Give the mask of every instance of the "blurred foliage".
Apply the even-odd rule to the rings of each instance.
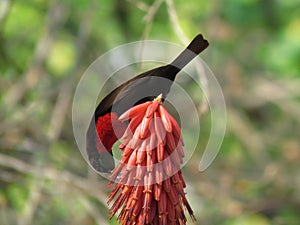
[[[72,97],[78,81],[86,68],[100,55],[112,48],[124,43],[148,38],[180,43],[200,32],[210,41],[210,46],[202,56],[215,73],[226,97],[228,117],[227,131],[220,153],[210,168],[203,173],[198,172],[198,161],[209,137],[210,127],[210,117],[208,111],[201,116],[201,136],[199,140],[199,149],[183,170],[188,184],[188,196],[194,209],[199,224],[252,225],[297,225],[300,220],[300,180],[299,173],[300,151],[299,135],[300,131],[300,40],[300,2],[296,0],[214,0],[210,1],[200,0],[158,0],[154,1],[136,0],[91,1],[79,0],[52,1],[40,0],[0,0],[0,6],[0,176],[0,224],[87,224],[117,224],[115,220],[109,221],[105,200],[109,191],[106,180],[102,180],[88,168],[77,148],[72,134],[71,111]]]

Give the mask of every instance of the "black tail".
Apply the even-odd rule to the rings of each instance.
[[[184,67],[194,58],[204,50],[208,47],[209,44],[208,41],[203,38],[202,34],[198,34],[191,42],[187,47],[187,48],[170,64],[176,67],[180,70]]]

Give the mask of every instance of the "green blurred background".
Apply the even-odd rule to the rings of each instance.
[[[108,221],[108,211],[105,201],[108,194],[107,182],[89,169],[77,148],[72,132],[71,113],[72,99],[77,84],[85,69],[100,55],[121,44],[144,39],[155,39],[184,44],[201,31],[209,41],[211,46],[201,56],[214,72],[223,90],[227,106],[227,131],[220,153],[212,165],[203,173],[197,172],[199,159],[206,144],[210,129],[210,111],[203,111],[200,118],[202,126],[199,147],[194,156],[184,168],[184,174],[188,184],[187,192],[199,224],[206,225],[218,224],[231,225],[300,225],[300,178],[299,174],[300,152],[300,13],[300,0],[189,0],[158,0],[154,1],[138,0],[89,1],[81,0],[50,1],[42,0],[0,0],[0,197],[0,224],[36,225],[65,224],[118,224],[114,221]]]

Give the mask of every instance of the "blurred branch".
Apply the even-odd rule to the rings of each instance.
[[[143,11],[147,12],[143,19],[146,23],[145,28],[142,35],[142,40],[145,40],[149,38],[149,36],[153,22],[155,15],[160,6],[163,2],[165,0],[157,0],[150,6],[146,5],[145,3],[141,1],[131,0],[126,0],[132,4],[136,5],[136,7]]]
[[[164,0],[156,0],[148,10],[147,12],[148,12],[144,17],[144,19],[146,23],[145,28],[142,35],[142,39],[143,41],[148,40],[151,29],[153,23],[154,17],[156,13],[163,1]],[[144,42],[142,42],[142,44],[139,56],[140,62],[141,62],[142,62],[142,56],[144,48]],[[142,63],[138,66],[141,68],[142,67]]]
[[[170,20],[173,28],[175,32],[181,41],[185,46],[187,46],[189,42],[189,40],[182,29],[180,25],[173,0],[165,0],[167,5],[167,8]],[[203,95],[201,104],[198,108],[200,116],[201,115],[207,112],[209,107],[207,99],[209,99],[210,95],[208,89],[208,82],[205,74],[203,68],[196,64],[196,70],[199,75],[201,74],[204,76],[200,76],[200,80],[203,90],[206,95],[207,96]]]
[[[285,81],[279,80],[280,81],[272,80],[272,81],[262,78],[258,78],[252,82],[255,83],[250,87],[252,87],[251,94],[248,93],[242,96],[243,102],[246,106],[257,107],[261,105],[268,103],[266,102],[271,102],[278,106],[281,110],[291,116],[300,124],[300,104],[296,101],[300,94],[299,88],[300,84],[300,79],[286,80]]]
[[[59,93],[51,118],[49,127],[48,132],[49,139],[53,141],[58,138],[61,132],[64,122],[67,113],[69,109],[69,105],[71,100],[73,88],[75,80],[74,78],[74,74],[77,74],[78,79],[81,75],[81,71],[80,73],[79,67],[84,56],[84,52],[86,47],[86,43],[91,30],[91,19],[90,15],[92,10],[94,10],[93,6],[93,2],[91,2],[89,7],[84,13],[81,19],[76,39],[76,45],[77,53],[76,60],[73,67],[70,71],[65,82],[61,85]]]
[[[31,187],[30,192],[30,194],[26,204],[26,210],[25,210],[17,217],[18,225],[28,225],[32,224],[32,221],[34,217],[35,212],[38,206],[42,199],[41,190],[43,186],[43,181],[41,180],[35,180]]]
[[[126,1],[132,4],[136,5],[137,8],[141,10],[146,12],[150,10],[149,9],[150,7],[143,2],[138,0],[128,0]]]
[[[3,0],[1,1],[0,2],[0,67],[4,67],[7,65],[12,65],[17,72],[21,73],[22,71],[21,67],[16,63],[15,59],[10,57],[7,52],[5,46],[6,48],[6,40],[4,36],[5,24],[5,23],[7,20],[8,16],[13,4],[13,1],[11,0]]]
[[[90,214],[94,219],[95,223],[99,225],[108,225],[107,221],[105,221],[101,215],[101,211],[100,213],[98,209],[96,209],[96,205],[95,207],[91,202],[92,201],[87,201],[89,200],[85,198],[87,197],[81,196],[80,195],[80,200],[83,205]]]
[[[154,17],[156,13],[163,1],[164,0],[156,0],[148,10],[146,16],[145,14],[144,19],[146,22],[146,27],[143,34],[143,39],[147,39],[153,23]]]
[[[68,82],[66,82],[61,86],[57,100],[57,101],[54,107],[52,114],[48,131],[48,135],[49,141],[51,141],[56,140],[59,136],[63,127],[65,118],[67,113],[69,109],[69,106],[72,94],[72,83]]]
[[[248,121],[247,117],[243,116],[241,112],[238,111],[232,107],[226,109],[228,110],[228,127],[231,132],[233,132],[236,137],[246,146],[248,150],[243,152],[248,154],[248,159],[251,159],[252,162],[257,162],[262,163],[262,162],[265,158],[265,143],[263,140],[264,137],[253,128],[251,123]]]
[[[266,199],[258,201],[244,206],[244,210],[248,212],[249,213],[258,213],[266,215],[275,215],[279,212],[291,207],[296,211],[299,212],[300,210],[300,203],[295,200],[296,199],[291,199],[284,197],[276,197],[278,198],[270,199],[266,200]]]
[[[185,45],[187,45],[189,42],[188,38],[187,38],[179,24],[178,16],[177,15],[173,0],[165,0],[167,5],[168,12],[171,23],[174,30],[177,35],[183,43]]]
[[[100,190],[102,190],[99,183],[94,182],[89,179],[77,176],[66,171],[62,172],[63,171],[58,171],[52,168],[47,168],[43,167],[38,169],[30,164],[15,158],[1,154],[0,155],[0,166],[15,170],[16,171],[23,174],[32,175],[39,179],[47,180],[51,180],[57,182],[62,182],[76,188],[93,197],[98,200],[106,206],[106,194]]]
[[[114,6],[114,14],[116,19],[119,24],[120,29],[127,40],[131,39],[129,38],[132,31],[131,29],[131,25],[129,17],[130,12],[129,11],[129,5],[126,1],[122,0],[116,0]]]
[[[37,84],[44,69],[43,70],[44,63],[52,45],[55,36],[59,29],[58,29],[65,20],[67,16],[67,12],[65,8],[64,9],[59,1],[52,1],[49,8],[46,21],[45,30],[41,38],[36,46],[35,52],[30,66],[24,76],[21,76],[20,80],[14,85],[8,91],[4,97],[4,102],[7,107],[13,108],[21,99],[24,95],[27,90],[28,89],[32,88]]]
[[[7,17],[8,13],[11,8],[11,6],[12,2],[9,0],[2,0],[0,3],[0,31],[3,26],[3,24],[5,20]]]

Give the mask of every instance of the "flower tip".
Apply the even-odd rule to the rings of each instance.
[[[161,94],[157,96],[154,100],[155,101],[157,101],[160,105],[162,102],[162,92]]]

